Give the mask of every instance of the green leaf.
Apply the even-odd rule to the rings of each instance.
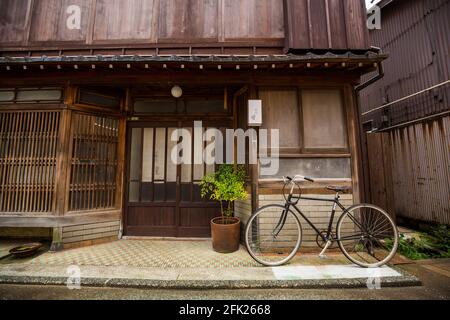
[[[222,216],[232,216],[233,214],[231,207],[234,202],[240,200],[246,200],[248,196],[245,186],[246,173],[244,166],[237,166],[236,168],[232,165],[220,165],[216,172],[205,176],[200,183],[201,195],[202,198],[208,198],[217,201],[221,203],[222,211]],[[224,202],[226,207],[224,209]]]

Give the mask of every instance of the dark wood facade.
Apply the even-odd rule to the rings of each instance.
[[[2,141],[9,146],[0,153],[0,185],[4,199],[14,198],[19,205],[29,197],[50,197],[48,210],[27,210],[26,206],[13,207],[0,203],[0,226],[54,227],[54,242],[61,241],[74,225],[94,225],[121,219],[124,235],[183,237],[204,237],[209,235],[209,219],[218,214],[217,206],[199,198],[198,181],[210,168],[170,166],[166,158],[170,145],[168,136],[173,128],[191,128],[194,121],[202,120],[205,127],[247,129],[247,103],[249,99],[261,99],[265,107],[263,128],[282,130],[279,176],[267,177],[260,175],[260,165],[248,165],[249,191],[253,209],[257,208],[259,195],[280,195],[282,174],[297,174],[299,170],[310,170],[309,174],[321,179],[317,183],[304,185],[306,193],[322,194],[327,183],[352,185],[354,202],[361,199],[361,153],[359,137],[360,127],[354,88],[359,82],[361,74],[374,70],[385,57],[368,50],[362,1],[202,0],[182,1],[168,0],[92,1],[7,0],[1,2],[0,71],[0,112]],[[57,139],[45,166],[34,152],[44,136]],[[80,29],[66,29],[68,6],[76,3],[81,11]],[[40,178],[27,179],[32,166],[48,168],[53,174],[47,183]],[[170,88],[176,84],[184,89],[183,97],[177,100],[171,97]],[[59,123],[39,122],[45,112],[55,112]],[[22,175],[23,180],[14,179],[12,168]],[[57,98],[52,91],[63,92]],[[33,125],[34,130],[20,123]]]
[[[45,0],[3,0],[0,5],[0,43],[3,48],[11,51],[42,50],[59,50],[68,51],[88,48],[95,49],[92,54],[114,53],[133,54],[253,54],[280,53],[291,50],[365,50],[369,49],[365,25],[365,11],[362,1],[358,0],[146,0],[85,0],[67,1]],[[124,48],[125,52],[117,51],[118,48]],[[68,23],[75,24],[69,28]]]

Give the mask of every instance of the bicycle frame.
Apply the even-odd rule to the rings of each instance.
[[[298,214],[305,220],[322,239],[325,243],[331,240],[335,241],[346,240],[358,239],[360,236],[351,236],[340,239],[331,239],[332,230],[336,211],[337,207],[338,207],[342,210],[344,215],[348,210],[339,202],[340,196],[338,192],[334,199],[326,199],[322,198],[306,197],[289,195],[285,205],[285,209],[277,225],[274,229],[273,236],[278,236],[285,224],[289,210],[293,207]],[[313,201],[328,202],[333,203],[330,219],[326,235],[324,236],[321,232],[306,216],[297,206],[298,202],[302,200],[308,200]],[[361,224],[352,217],[348,216],[354,223],[363,228]]]

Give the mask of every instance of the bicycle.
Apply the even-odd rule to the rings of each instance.
[[[258,262],[266,266],[278,266],[286,264],[297,254],[302,242],[302,228],[298,214],[310,225],[317,235],[316,242],[323,249],[319,256],[323,259],[327,250],[336,242],[344,255],[353,263],[366,268],[373,268],[385,265],[395,256],[398,247],[399,237],[397,227],[394,221],[383,209],[371,204],[359,204],[346,208],[340,203],[341,194],[351,189],[346,187],[332,186],[325,187],[329,190],[336,192],[335,198],[330,199],[307,197],[302,197],[298,181],[302,180],[314,182],[311,178],[298,175],[293,178],[288,177],[284,178],[283,194],[285,201],[284,205],[274,204],[268,205],[258,209],[250,218],[245,229],[245,244],[250,255]],[[327,230],[321,231],[313,224],[297,206],[301,200],[327,202],[333,203]],[[343,211],[337,222],[336,233],[333,233],[333,226],[338,206]],[[297,186],[299,195],[294,193]],[[291,190],[286,196],[286,188]]]

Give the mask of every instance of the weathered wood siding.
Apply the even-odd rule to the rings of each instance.
[[[195,47],[214,47],[210,44],[221,44],[238,47],[264,46],[291,49],[367,49],[363,3],[359,0],[189,0],[19,0],[1,0],[0,5],[0,47],[22,50],[29,48],[80,48],[96,46],[122,46],[168,44],[189,44]],[[73,27],[74,7],[79,9],[79,26]]]
[[[366,24],[366,12],[364,6],[364,2],[359,0],[285,0],[286,44],[286,49],[305,49],[309,48],[320,49],[364,49],[368,48],[368,34]]]

